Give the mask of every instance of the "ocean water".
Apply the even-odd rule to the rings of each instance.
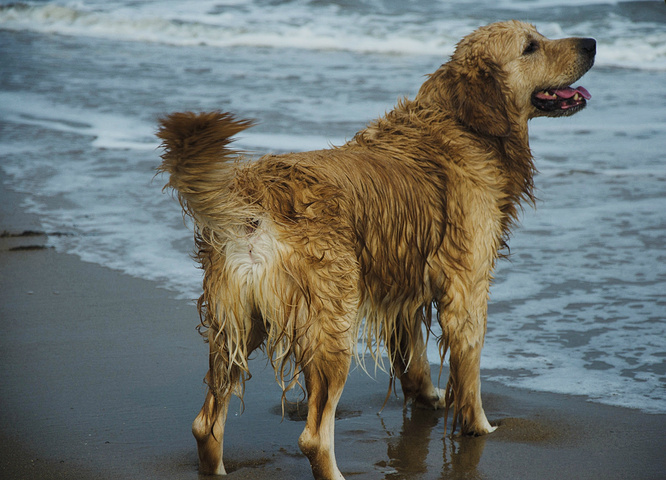
[[[484,377],[522,388],[587,396],[592,401],[666,414],[666,39],[666,4],[662,1],[540,0],[418,1],[392,0],[234,0],[178,1],[83,0],[70,2],[32,1],[17,3],[0,1],[0,177],[9,189],[25,193],[25,209],[38,214],[54,248],[141,278],[153,280],[182,298],[198,297],[201,277],[188,255],[192,249],[191,227],[184,225],[177,202],[160,190],[166,179],[154,176],[160,153],[155,135],[157,117],[171,111],[223,109],[258,120],[258,125],[240,136],[236,146],[260,153],[308,150],[342,143],[370,121],[390,109],[399,97],[414,95],[426,75],[445,62],[460,38],[482,24],[513,18],[530,21],[549,37],[592,36],[599,42],[596,66],[580,81],[593,95],[586,110],[568,119],[535,119],[531,124],[531,144],[540,173],[536,180],[539,199],[536,211],[527,206],[510,243],[511,258],[500,262],[491,295],[487,337],[482,366]]]

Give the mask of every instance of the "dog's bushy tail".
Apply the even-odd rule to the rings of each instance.
[[[231,194],[237,170],[238,151],[229,148],[232,136],[252,126],[253,122],[249,120],[236,120],[230,113],[216,112],[201,113],[186,112],[172,114],[160,119],[160,127],[156,135],[162,140],[161,146],[164,150],[162,156],[163,162],[158,168],[158,172],[167,172],[170,176],[165,188],[171,188],[176,191],[183,210],[194,219],[200,232],[206,232],[214,237],[208,240],[223,241],[238,226],[249,221],[253,214],[250,205],[236,194]]]

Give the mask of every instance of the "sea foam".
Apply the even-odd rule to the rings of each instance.
[[[187,10],[171,3],[151,2],[132,9],[128,7],[104,8],[96,4],[12,4],[0,8],[0,28],[72,36],[88,36],[125,41],[152,42],[182,46],[293,48],[315,50],[344,50],[362,53],[413,55],[449,55],[457,41],[479,25],[469,19],[425,18],[408,11],[400,14],[360,13],[333,7],[304,9],[290,3],[267,7],[248,2],[229,3],[222,8],[210,2],[187,3]],[[635,24],[611,16],[601,31],[599,25],[584,21],[564,28],[557,22],[542,22],[537,25],[546,36],[595,35],[599,43],[596,65],[666,71],[666,30],[653,26],[653,33],[646,37],[635,28]]]

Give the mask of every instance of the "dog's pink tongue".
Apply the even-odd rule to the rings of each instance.
[[[578,92],[581,96],[587,100],[591,99],[591,95],[584,87],[580,86],[575,88],[568,87],[563,89],[554,90],[556,91],[552,92],[561,98],[568,99],[572,97]]]

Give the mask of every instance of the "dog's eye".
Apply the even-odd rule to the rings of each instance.
[[[534,40],[533,40],[528,43],[523,52],[523,55],[529,55],[537,51],[539,47],[539,43]]]

